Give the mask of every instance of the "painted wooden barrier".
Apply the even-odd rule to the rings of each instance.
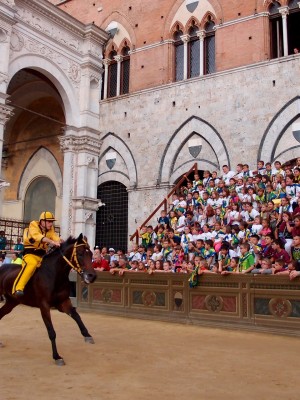
[[[199,285],[195,288],[190,288],[188,282],[188,274],[158,273],[154,274],[126,272],[123,276],[113,275],[107,272],[98,272],[96,282],[89,286],[77,281],[77,305],[81,309],[121,316],[129,316],[139,318],[188,323],[227,328],[255,330],[291,335],[300,336],[300,278],[290,281],[288,276],[218,275],[208,274],[199,278]]]

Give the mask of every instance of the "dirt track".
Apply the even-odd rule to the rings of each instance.
[[[58,349],[68,365],[61,367],[56,366],[51,360],[50,343],[38,310],[20,306],[0,322],[0,339],[6,346],[0,349],[0,400],[58,400],[101,399],[110,400],[186,399],[190,400],[231,399],[286,400],[299,399],[299,390],[298,385],[300,365],[300,340],[296,338],[233,331],[121,318],[82,313],[83,320],[96,341],[95,345],[85,344],[71,318],[54,311],[52,313],[58,339]]]

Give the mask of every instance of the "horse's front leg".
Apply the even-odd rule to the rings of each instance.
[[[80,331],[84,338],[85,342],[89,343],[94,344],[94,341],[83,322],[82,322],[81,318],[76,309],[72,304],[70,299],[67,299],[57,307],[58,310],[67,314],[76,322],[80,330]]]
[[[65,363],[63,359],[58,353],[56,345],[56,333],[53,326],[51,318],[50,309],[51,308],[47,305],[41,305],[40,308],[41,314],[47,330],[50,341],[51,341],[53,358],[56,364],[60,366],[65,365]]]
[[[7,297],[7,299],[3,306],[0,309],[0,320],[6,315],[10,313],[19,303],[19,302],[9,297]],[[1,341],[0,343],[0,347],[4,347],[4,345]]]

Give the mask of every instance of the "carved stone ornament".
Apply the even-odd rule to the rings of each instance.
[[[12,107],[5,105],[0,105],[0,124],[5,125],[5,124],[13,114]]]
[[[11,6],[15,6],[15,4],[14,0],[2,0],[3,3],[8,5]]]
[[[35,13],[30,10],[24,8],[18,7],[18,18],[27,24],[31,26],[49,36],[53,39],[75,50],[80,51],[80,43],[76,36],[69,33],[68,30],[60,26],[51,19],[50,13],[48,17]]]
[[[0,28],[0,43],[3,43],[7,41],[7,32],[4,30]]]
[[[0,84],[4,83],[2,82],[8,83],[8,77],[7,75],[0,72]]]
[[[70,62],[69,64],[68,75],[72,81],[79,83],[81,78],[81,72],[80,67],[79,65],[74,63],[75,62]]]
[[[85,151],[91,154],[98,155],[100,151],[102,141],[98,140],[85,136],[78,137],[70,136],[64,136],[66,137],[61,137],[59,138],[61,150],[65,152],[65,151],[80,152]]]
[[[22,35],[15,30],[13,30],[11,44],[10,48],[12,52],[18,52],[25,49],[30,53],[38,54],[45,58],[50,60],[64,70],[77,89],[81,79],[81,72],[80,65],[70,60],[62,54],[55,51],[42,43],[36,41],[28,38]],[[13,55],[11,58],[13,59]]]
[[[12,51],[19,52],[24,46],[24,39],[20,34],[15,31],[13,31],[11,35],[10,47]]]

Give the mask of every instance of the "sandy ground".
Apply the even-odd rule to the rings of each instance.
[[[205,400],[216,399],[300,400],[298,384],[300,365],[300,342],[298,338],[206,328],[196,326],[138,320],[86,313],[81,314],[83,319],[96,342],[93,346],[84,342],[75,324],[68,316],[52,311],[53,320],[57,334],[58,351],[64,358],[67,364],[61,368],[54,364],[51,357],[49,341],[38,310],[22,306],[17,308],[0,322],[0,339],[5,345],[0,351],[0,400],[27,400],[31,399],[56,400],[103,399],[107,400],[144,399],[166,400],[171,399]]]

